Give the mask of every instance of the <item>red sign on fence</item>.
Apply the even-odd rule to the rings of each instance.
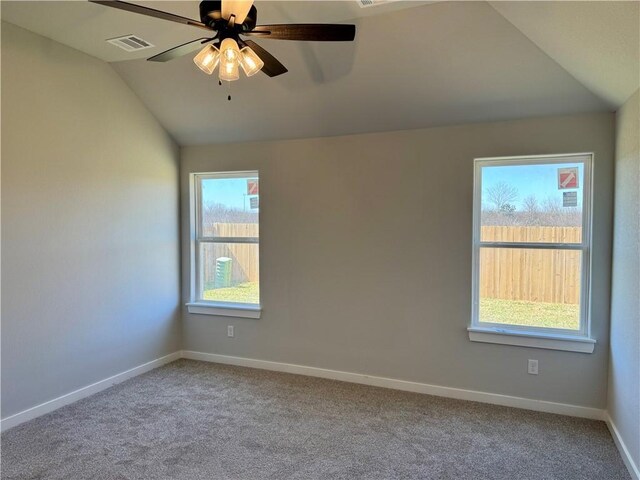
[[[248,179],[247,182],[247,195],[259,195],[259,183],[258,179]]]
[[[574,167],[570,168],[558,168],[558,189],[574,189],[578,188],[578,168]]]

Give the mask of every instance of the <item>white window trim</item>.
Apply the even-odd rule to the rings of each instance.
[[[489,328],[477,327],[469,327],[468,330],[470,340],[475,342],[499,344],[575,352],[584,353],[593,353],[595,345],[595,340],[581,336],[570,335],[535,333],[526,331],[517,331],[506,328],[501,329],[496,327]]]
[[[189,313],[196,314],[229,317],[237,317],[257,319],[261,317],[262,307],[258,304],[249,304],[209,301],[198,298],[198,293],[200,288],[199,261],[198,244],[202,242],[203,238],[198,238],[199,228],[202,219],[200,208],[201,180],[209,178],[228,178],[259,177],[259,171],[234,171],[230,172],[194,172],[189,175],[190,201],[189,231],[190,237],[189,255],[190,269],[189,275],[190,289],[190,301],[185,304]],[[229,243],[238,242],[232,238],[216,238],[217,242]],[[259,237],[254,239],[242,239],[241,243],[255,243],[259,245]]]
[[[237,304],[225,304],[210,302],[190,302],[186,304],[189,313],[196,314],[231,317],[237,317],[259,319],[261,315],[262,310],[260,306]]]
[[[469,339],[474,342],[491,343],[586,353],[592,353],[596,342],[591,336],[590,308],[591,292],[590,284],[591,272],[592,179],[593,153],[478,158],[474,160],[473,231],[473,247],[472,308],[471,322],[468,328]],[[522,165],[560,163],[582,162],[584,166],[583,195],[582,244],[485,242],[480,241],[480,222],[482,185],[481,178],[481,167],[496,165]],[[480,247],[495,247],[543,249],[573,249],[582,251],[580,306],[580,315],[581,323],[579,331],[538,327],[532,327],[479,322],[479,257]]]

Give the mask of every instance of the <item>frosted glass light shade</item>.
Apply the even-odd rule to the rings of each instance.
[[[222,42],[220,46],[221,62],[233,62],[231,61],[239,62],[240,52],[237,42],[231,38],[225,38]]]
[[[228,20],[232,14],[235,15],[235,23],[239,25],[243,23],[250,10],[254,0],[223,0],[222,3],[222,17],[227,20]]]
[[[219,76],[220,80],[227,81],[234,81],[239,79],[239,65],[237,61],[224,61],[220,63],[220,69]]]
[[[237,42],[231,38],[227,38],[222,41],[220,48],[220,71],[219,76],[220,80],[229,81],[234,81],[239,79],[239,73],[240,51]]]
[[[249,47],[244,47],[240,52],[240,64],[245,74],[249,77],[255,74],[260,71],[264,67],[264,63],[253,50]]]
[[[194,63],[205,73],[211,75],[217,66],[220,60],[220,52],[216,47],[211,45],[206,45],[194,58]]]

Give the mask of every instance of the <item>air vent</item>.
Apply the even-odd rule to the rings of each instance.
[[[112,44],[126,51],[130,52],[155,47],[152,44],[134,35],[128,35],[124,36],[106,40],[107,42]]]
[[[384,4],[391,3],[398,0],[358,0],[360,7],[364,8],[376,6]]]

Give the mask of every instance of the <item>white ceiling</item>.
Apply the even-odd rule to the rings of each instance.
[[[492,1],[491,5],[544,51],[592,91],[608,102],[611,107],[616,108],[623,104],[640,86],[640,1],[598,1],[576,2],[559,1],[539,2],[515,1]]]
[[[539,116],[613,110],[638,88],[637,22],[629,21],[638,4],[616,2],[613,8],[571,2],[553,9],[546,2],[437,2],[397,2],[362,10],[355,1],[257,2],[259,23],[345,22],[349,19],[358,26],[355,43],[313,43],[264,40],[258,41],[290,69],[287,74],[272,79],[261,74],[219,88],[216,79],[203,74],[194,66],[190,55],[164,64],[144,61],[103,41],[107,38],[134,33],[156,45],[157,49],[140,52],[146,57],[203,35],[198,29],[83,2],[2,2],[3,19],[108,61],[181,145],[325,136]],[[197,19],[197,2],[136,2]],[[581,27],[591,33],[583,36]]]

